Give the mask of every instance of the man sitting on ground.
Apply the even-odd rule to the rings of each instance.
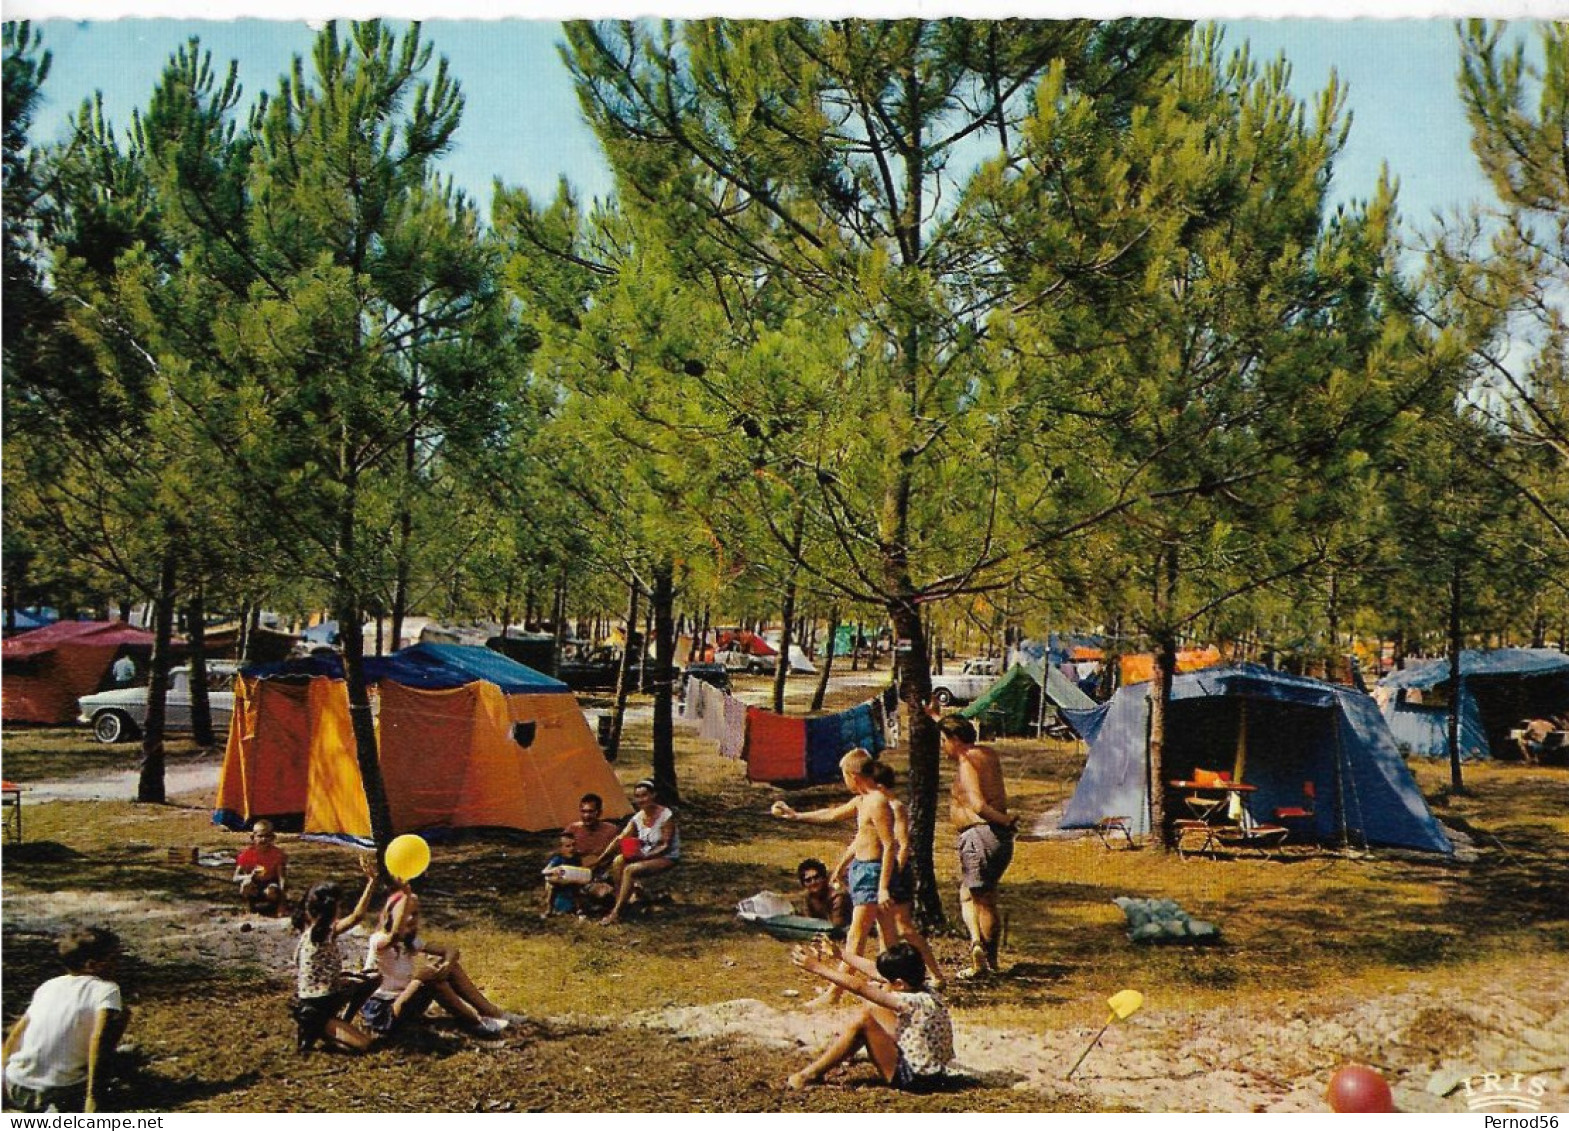
[[[826,865],[818,859],[808,858],[799,864],[797,870],[798,879],[804,894],[804,916],[831,923],[835,929],[842,930],[848,927],[851,917],[851,904],[849,894],[840,886],[831,884]]]

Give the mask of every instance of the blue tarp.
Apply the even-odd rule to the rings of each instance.
[[[1343,831],[1353,840],[1451,853],[1452,847],[1428,808],[1372,698],[1351,689],[1244,663],[1181,674],[1173,681],[1164,772],[1166,781],[1191,779],[1196,769],[1233,771],[1239,726],[1246,712],[1246,763],[1240,780],[1257,788],[1245,800],[1253,819],[1267,822],[1276,808],[1303,804],[1305,782],[1313,782],[1316,794],[1314,829],[1322,840],[1337,840]],[[1090,828],[1106,816],[1126,816],[1135,835],[1150,831],[1146,792],[1148,683],[1122,687],[1110,701],[1091,710],[1063,712],[1090,747],[1086,766],[1060,823],[1065,828]]]
[[[1505,732],[1525,718],[1555,716],[1569,711],[1569,656],[1555,649],[1465,650],[1460,655],[1459,742],[1462,759],[1491,758],[1494,744],[1504,740]],[[1410,692],[1428,692],[1449,685],[1451,661],[1447,658],[1420,661],[1388,675],[1378,685],[1387,696],[1382,711],[1400,749],[1411,754],[1434,757],[1448,757],[1448,702],[1416,702]]]
[[[504,694],[570,693],[568,685],[484,647],[437,644],[417,644],[388,656],[364,658],[364,672],[367,683],[374,684],[384,680],[423,690],[440,690],[461,687],[481,680],[496,684]],[[290,660],[247,667],[243,674],[257,678],[302,678],[316,676],[343,678],[342,658],[333,655]]]

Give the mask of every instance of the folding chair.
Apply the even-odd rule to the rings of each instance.
[[[4,827],[6,836],[15,844],[22,841],[22,808],[21,787],[15,783],[3,780],[0,784],[0,804],[5,808]]]
[[[1123,816],[1104,816],[1094,824],[1094,830],[1104,846],[1108,851],[1112,849],[1112,838],[1119,831],[1124,837],[1129,850],[1136,847],[1128,823],[1130,818]]]
[[[1298,832],[1303,833],[1302,841],[1316,849],[1318,845],[1314,821],[1316,813],[1316,787],[1314,782],[1310,780],[1302,784],[1303,802],[1300,806],[1277,807],[1273,812],[1273,821],[1287,825],[1288,833],[1287,839],[1295,839]]]
[[[1281,843],[1290,831],[1285,825],[1257,823],[1244,803],[1238,825],[1215,830],[1215,839],[1226,845],[1258,852],[1261,858],[1280,855]]]

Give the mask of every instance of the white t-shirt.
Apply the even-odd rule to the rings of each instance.
[[[673,811],[667,807],[662,807],[658,815],[651,824],[642,810],[635,811],[632,820],[633,826],[640,843],[640,851],[645,856],[660,847],[663,842],[664,830],[672,821],[674,817]],[[668,850],[664,855],[672,860],[679,860],[681,851],[679,828],[673,829]]]
[[[390,945],[390,935],[383,931],[377,931],[370,936],[364,969],[377,971],[381,976],[381,981],[373,996],[380,999],[392,999],[397,997],[414,977],[416,955],[423,950],[423,939],[415,937],[411,944],[399,947]]]
[[[115,983],[90,975],[67,974],[47,981],[36,990],[27,1011],[27,1024],[18,1048],[4,1069],[6,1082],[31,1089],[62,1088],[82,1084],[87,1080],[90,1047],[99,1011],[122,1011],[121,991]]]

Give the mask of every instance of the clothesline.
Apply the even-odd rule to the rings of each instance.
[[[772,783],[792,782],[823,783],[838,780],[840,758],[857,746],[875,754],[899,744],[898,697],[892,685],[868,701],[836,713],[809,718],[779,715],[754,707],[694,677],[689,677],[680,722],[699,731],[697,736],[718,742],[720,755],[746,761],[749,781]]]

